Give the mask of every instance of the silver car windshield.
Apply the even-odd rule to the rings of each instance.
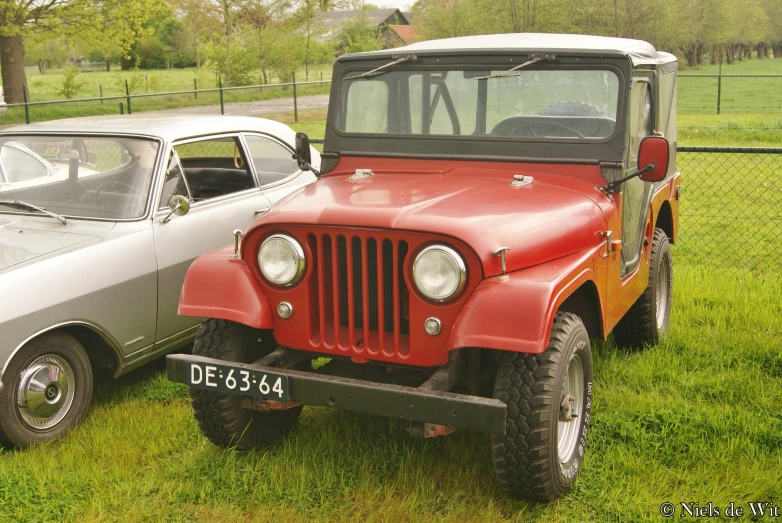
[[[615,71],[598,69],[565,69],[538,63],[534,59],[512,68],[481,70],[405,69],[402,65],[381,75],[361,77],[360,71],[349,70],[349,79],[342,82],[336,125],[342,133],[408,136],[416,140],[422,135],[452,136],[462,140],[514,139],[536,141],[558,141],[604,140],[615,133],[619,93],[619,79]]]
[[[59,215],[74,217],[110,219],[134,219],[144,215],[154,171],[159,145],[158,141],[135,138],[104,136],[73,136],[51,135],[20,136],[0,135],[0,201],[21,201],[41,207]],[[0,205],[0,213],[29,212]]]

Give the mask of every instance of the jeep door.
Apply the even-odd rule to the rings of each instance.
[[[196,319],[177,316],[177,312],[180,293],[187,270],[196,257],[231,243],[233,231],[237,228],[243,230],[261,213],[265,212],[271,204],[260,188],[246,151],[245,143],[239,133],[235,133],[177,142],[173,144],[154,222],[155,245],[159,274],[158,318],[157,323],[157,343],[161,346],[177,343],[185,332],[199,323]],[[173,196],[183,196],[190,202],[189,211],[183,215],[170,215],[169,202]]]

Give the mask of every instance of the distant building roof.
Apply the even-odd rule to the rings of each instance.
[[[389,24],[388,28],[396,34],[400,38],[403,43],[408,45],[416,41],[416,30],[414,26],[410,25],[397,25]]]
[[[415,25],[415,20],[416,16],[414,12],[410,11],[405,11],[407,12],[402,12],[402,14],[406,19],[408,21],[409,25]]]
[[[409,25],[409,22],[399,9],[392,8],[382,9],[344,10],[319,12],[316,18],[316,23],[322,26],[322,35],[317,39],[325,41],[329,39],[337,33],[343,24],[350,20],[360,16],[366,17],[372,25],[379,26],[384,24],[405,25]]]

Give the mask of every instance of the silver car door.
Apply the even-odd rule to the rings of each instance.
[[[290,193],[296,188],[315,181],[315,175],[309,171],[303,172],[298,168],[297,161],[293,158],[294,150],[288,145],[272,136],[255,133],[244,133],[243,137],[261,188],[265,196],[273,203]],[[313,153],[313,163],[316,168],[320,165],[319,155]]]
[[[223,135],[202,139],[174,143],[169,169],[164,182],[159,207],[154,220],[155,246],[159,270],[159,284],[157,338],[158,344],[167,344],[185,331],[199,324],[201,319],[181,317],[177,314],[179,298],[187,269],[198,256],[232,243],[232,234],[235,229],[245,230],[258,214],[265,212],[272,205],[259,189],[248,163],[241,140],[236,135]],[[173,195],[186,196],[191,203],[186,215],[170,214],[167,204]]]

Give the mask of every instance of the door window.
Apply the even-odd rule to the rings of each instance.
[[[644,182],[638,176],[623,183],[622,191],[623,195],[622,226],[623,243],[622,256],[626,265],[634,264],[640,253],[640,241],[643,231],[643,222],[646,216],[645,210],[647,197],[651,188],[651,184]],[[629,137],[628,156],[626,166],[629,172],[636,170],[638,154],[642,139],[652,133],[653,120],[651,108],[652,98],[650,85],[644,81],[638,81],[633,84],[630,99]]]
[[[276,141],[260,135],[245,135],[245,141],[257,175],[258,181],[261,187],[280,181],[299,171],[297,161],[293,159],[293,151]]]
[[[247,190],[256,187],[246,156],[238,137],[220,137],[174,145],[172,158],[178,158],[178,166],[170,163],[160,207],[166,207],[171,196],[175,194],[186,196],[194,203]]]

